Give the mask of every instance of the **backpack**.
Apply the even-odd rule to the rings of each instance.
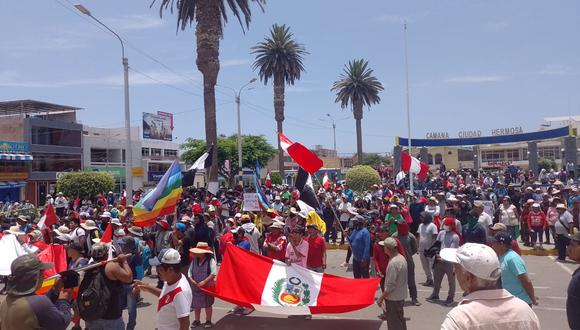
[[[91,321],[101,319],[108,307],[111,295],[110,291],[106,284],[105,279],[104,266],[94,271],[87,271],[79,287],[77,301],[80,317],[86,321]]]

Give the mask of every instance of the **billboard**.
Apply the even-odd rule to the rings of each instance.
[[[158,113],[157,114],[147,113],[143,113],[143,139],[150,139],[170,141],[174,140],[173,139],[172,134],[173,125],[172,120],[173,122],[172,114],[168,113]]]

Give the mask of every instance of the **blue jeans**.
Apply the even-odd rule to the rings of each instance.
[[[326,225],[326,231],[324,235],[325,241],[328,242],[331,240],[335,243],[337,239],[337,235],[336,228],[334,227],[332,222],[327,222]]]
[[[132,290],[132,286],[130,284],[126,284],[128,285],[125,285],[125,289],[127,297],[127,303],[128,319],[127,323],[126,330],[134,330],[136,325],[137,309],[138,296],[136,297],[135,297],[131,294]]]
[[[125,330],[125,325],[123,321],[122,316],[121,318],[113,320],[97,319],[99,320],[90,321],[86,322],[86,327],[90,330]]]

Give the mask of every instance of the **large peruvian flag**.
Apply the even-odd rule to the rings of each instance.
[[[424,181],[427,177],[429,170],[429,165],[425,163],[419,161],[417,158],[413,157],[406,153],[401,153],[401,170],[405,172],[410,172],[416,175],[420,181]]]
[[[278,132],[281,147],[299,166],[312,175],[320,169],[323,165],[322,160],[315,154],[303,145],[297,142],[294,142],[287,137],[283,133]]]
[[[261,256],[228,244],[215,287],[203,288],[206,292],[231,303],[265,312],[289,315],[305,315],[327,313],[342,313],[362,309],[374,303],[374,297],[380,279],[350,279],[322,273],[317,273],[296,265],[289,266],[280,261]]]

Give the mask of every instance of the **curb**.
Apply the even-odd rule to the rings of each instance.
[[[528,249],[521,249],[522,255],[533,256],[557,256],[557,251],[555,248],[553,249],[538,250]],[[347,250],[349,246],[348,244],[339,245],[328,243],[326,245],[326,249],[329,250]]]

